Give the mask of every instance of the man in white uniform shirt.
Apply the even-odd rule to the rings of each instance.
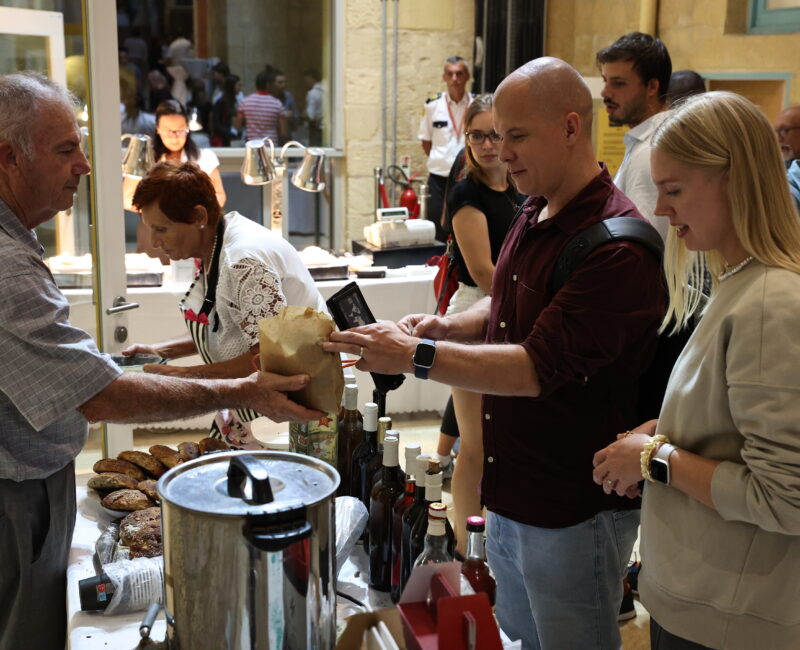
[[[638,32],[630,32],[597,53],[596,60],[604,81],[602,96],[612,125],[628,125],[632,128],[624,137],[626,151],[623,161],[614,179],[616,185],[636,206],[641,213],[654,225],[665,240],[669,227],[668,218],[654,215],[657,196],[657,189],[651,178],[650,169],[651,138],[665,116],[667,94],[672,67],[668,51],[660,40],[649,35]]]
[[[459,56],[452,56],[445,61],[442,79],[447,85],[447,91],[427,100],[424,114],[420,122],[418,137],[427,156],[428,184],[430,195],[427,208],[427,218],[433,221],[436,227],[437,239],[443,242],[446,236],[441,225],[441,218],[444,205],[444,191],[448,175],[458,152],[463,148],[465,140],[464,134],[466,110],[472,99],[471,93],[466,92],[466,85],[470,78],[470,72],[463,58]]]

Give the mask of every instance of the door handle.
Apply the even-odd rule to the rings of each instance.
[[[128,302],[124,296],[117,296],[113,302],[113,306],[106,309],[106,314],[111,315],[140,307],[139,303],[133,302]]]

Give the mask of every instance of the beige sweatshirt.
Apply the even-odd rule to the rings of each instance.
[[[736,650],[800,648],[800,275],[791,272],[753,262],[723,281],[672,372],[657,431],[668,436],[676,446],[697,454],[722,461],[713,474],[711,490],[716,512],[671,487],[650,483],[646,486],[642,512],[642,574],[639,582],[642,601],[655,620],[669,632],[709,647]]]

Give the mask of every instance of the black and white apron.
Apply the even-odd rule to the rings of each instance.
[[[218,224],[209,270],[205,273],[202,265],[180,304],[181,310],[189,333],[204,363],[209,364],[215,363],[209,351],[208,340],[208,329],[211,325],[210,318],[214,320],[212,331],[218,331],[219,321],[215,308],[216,293],[219,276],[220,257],[225,226],[224,217]],[[222,409],[215,416],[210,429],[209,436],[223,439],[234,448],[245,449],[261,449],[265,446],[253,436],[250,423],[261,415],[251,409]],[[203,277],[205,284],[205,292],[201,310],[197,313],[187,307],[185,303],[195,285]]]

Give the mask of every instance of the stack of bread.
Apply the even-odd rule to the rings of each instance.
[[[102,506],[119,511],[131,511],[122,520],[119,527],[119,545],[124,552],[123,558],[154,557],[162,555],[161,515],[156,487],[157,479],[172,467],[207,453],[230,449],[223,440],[209,437],[198,442],[181,442],[176,449],[163,445],[154,445],[149,448],[149,453],[138,451],[123,451],[114,459],[108,458],[97,461],[93,468],[97,474],[88,481],[88,486],[102,495]],[[121,557],[115,553],[115,560]]]

